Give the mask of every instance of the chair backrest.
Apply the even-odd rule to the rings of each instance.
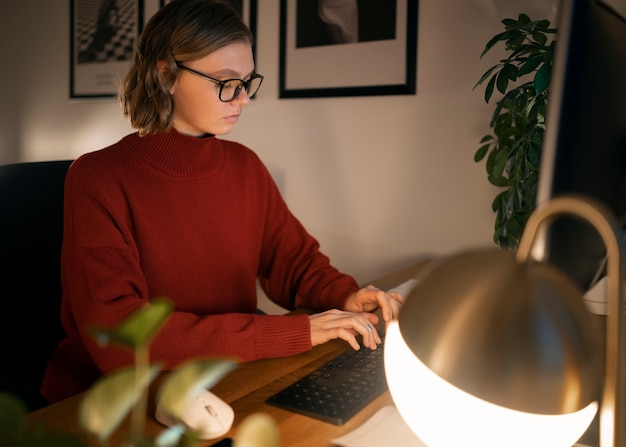
[[[60,321],[60,306],[62,293],[60,275],[60,256],[63,233],[63,195],[65,175],[72,160],[63,160],[12,164],[0,166],[0,390],[10,392],[20,397],[31,411],[46,404],[38,391],[49,356],[64,334]]]

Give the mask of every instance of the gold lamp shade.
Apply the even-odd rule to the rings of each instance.
[[[408,346],[423,364],[444,380],[468,393],[494,404],[529,413],[558,414],[574,412],[597,400],[599,393],[597,350],[589,314],[584,306],[581,291],[559,271],[548,265],[531,261],[518,262],[513,252],[493,248],[464,252],[441,261],[414,289],[401,313],[398,321],[401,334]]]
[[[623,321],[626,315],[622,293],[626,268],[622,265],[621,246],[622,232],[610,209],[592,199],[578,196],[554,198],[537,209],[530,216],[517,252],[491,248],[466,251],[442,259],[420,280],[409,295],[397,321],[388,324],[385,341],[385,370],[390,392],[398,410],[409,427],[428,447],[447,447],[460,445],[490,447],[570,447],[583,435],[600,406],[599,417],[600,447],[626,447],[626,431],[624,427],[626,370],[626,325]],[[534,261],[530,254],[540,226],[562,215],[573,215],[589,223],[601,236],[607,251],[607,322],[604,372],[600,367],[600,342],[578,286],[551,265]]]

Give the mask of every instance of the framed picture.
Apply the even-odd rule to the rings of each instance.
[[[115,97],[120,81],[126,72],[133,57],[134,48],[143,24],[143,0],[70,0],[71,31],[70,36],[70,98],[81,98]]]
[[[256,40],[257,16],[257,0],[227,0],[240,14],[245,24],[248,26],[254,37],[254,47],[256,50],[257,44]],[[159,0],[161,8],[171,0]]]
[[[280,23],[279,98],[412,94],[416,93],[416,73],[418,10],[418,0],[281,0]]]

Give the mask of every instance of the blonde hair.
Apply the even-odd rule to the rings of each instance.
[[[135,52],[134,62],[124,81],[118,96],[123,114],[141,135],[168,131],[172,126],[174,104],[170,92],[179,70],[176,63],[197,60],[227,45],[238,42],[254,43],[251,32],[241,19],[238,12],[223,0],[173,0],[161,9],[149,20],[140,36]],[[167,69],[163,71],[159,70],[157,61],[163,61]]]

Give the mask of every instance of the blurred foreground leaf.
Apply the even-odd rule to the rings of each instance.
[[[97,437],[102,441],[107,439],[130,411],[160,370],[160,366],[153,366],[148,369],[144,368],[137,370],[133,367],[120,370],[102,377],[98,382],[87,391],[81,402],[79,413],[79,420],[82,427]]]
[[[27,410],[25,404],[20,399],[8,393],[0,392],[0,439],[2,439],[2,435],[16,433],[24,429],[26,420]]]
[[[181,419],[193,399],[203,391],[210,388],[236,367],[237,363],[229,359],[195,359],[182,365],[177,370],[172,372],[164,382],[159,391],[158,401],[163,409],[172,416]]]
[[[265,413],[254,413],[243,420],[238,429],[235,436],[233,447],[279,447],[280,443],[280,438],[277,424],[271,416]]]
[[[71,434],[66,434],[50,430],[42,424],[30,427],[27,427],[26,420],[28,414],[26,406],[20,399],[13,395],[5,392],[0,392],[0,445],[10,447],[86,447],[86,443]]]
[[[166,298],[156,298],[142,308],[136,311],[114,328],[92,327],[92,333],[100,345],[105,346],[113,343],[127,346],[133,348],[147,346],[165,322],[173,310],[173,306],[170,300]]]

